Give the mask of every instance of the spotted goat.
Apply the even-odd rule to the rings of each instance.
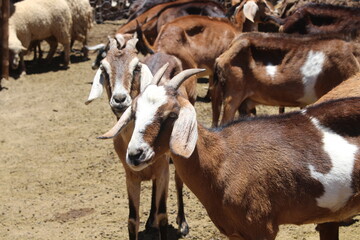
[[[341,221],[360,213],[360,175],[359,171],[360,155],[360,98],[341,99],[309,107],[304,110],[281,115],[243,119],[217,129],[207,129],[197,123],[195,109],[189,102],[178,94],[176,90],[188,76],[201,70],[191,69],[182,72],[165,85],[149,85],[125,112],[116,125],[100,138],[112,137],[120,133],[131,120],[135,119],[135,128],[128,146],[126,160],[133,169],[140,169],[156,162],[157,156],[170,152],[176,168],[182,180],[197,197],[204,206],[209,216],[218,229],[231,240],[255,240],[259,239],[274,240],[281,224],[299,224],[333,222]],[[154,78],[152,83],[158,82]]]
[[[257,104],[294,107],[303,107],[312,103],[343,81],[349,78],[360,70],[359,60],[360,48],[354,43],[321,35],[313,36],[294,36],[290,34],[250,33],[245,33],[233,40],[228,50],[216,59],[214,80],[215,88],[214,93],[217,97],[213,99],[213,126],[217,126],[220,115],[221,105],[224,104],[223,115],[221,124],[225,124],[233,120],[237,109],[242,114],[246,114]]]

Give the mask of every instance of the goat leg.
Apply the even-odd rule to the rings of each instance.
[[[180,178],[175,169],[175,174],[174,172],[175,178],[176,188],[177,194],[178,214],[176,220],[177,223],[179,227],[178,228],[178,233],[182,236],[186,236],[189,232],[189,227],[186,221],[185,216],[184,210],[183,193],[183,182]]]
[[[126,181],[128,194],[129,206],[128,230],[130,240],[138,240],[139,220],[139,215],[140,195],[140,185],[141,187],[140,181],[133,181],[127,178]]]

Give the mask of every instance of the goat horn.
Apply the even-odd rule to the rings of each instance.
[[[167,86],[172,87],[176,89],[178,89],[183,82],[188,78],[193,75],[198,73],[201,72],[205,71],[207,69],[197,69],[193,68],[195,69],[188,69],[181,72],[172,78],[166,85]]]
[[[164,74],[169,65],[169,63],[167,63],[163,65],[155,74],[151,83],[151,84],[158,85],[158,84],[160,81],[160,80]]]
[[[110,43],[109,48],[110,49],[118,48],[117,47],[117,42],[114,38],[110,37],[108,37]]]
[[[119,49],[123,48],[123,46],[124,46],[126,42],[124,37],[123,35],[118,33],[118,34],[115,35],[115,38],[117,42],[119,45]]]
[[[115,124],[113,128],[112,128],[107,132],[101,136],[96,138],[99,139],[107,139],[116,137],[125,126],[130,122],[132,114],[131,106],[129,106],[122,115],[116,124]]]
[[[98,44],[93,46],[85,46],[86,49],[90,51],[94,51],[98,50],[102,48],[104,48],[107,46],[103,43]]]

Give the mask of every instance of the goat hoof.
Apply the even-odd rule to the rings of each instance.
[[[182,236],[180,237],[182,237],[186,236],[189,232],[189,227],[187,223],[187,221],[186,223],[185,221],[180,224],[182,225],[179,225],[178,234]]]
[[[146,226],[145,228],[145,232],[148,234],[153,235],[158,234],[159,230],[160,229],[150,226]]]
[[[155,227],[154,226],[153,221],[154,220],[149,218],[146,223],[145,226],[145,228],[146,232],[150,232],[155,230],[157,228]]]

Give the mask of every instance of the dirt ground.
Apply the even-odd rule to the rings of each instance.
[[[28,67],[28,75],[2,82],[4,89],[0,93],[0,239],[18,240],[31,239],[127,239],[127,225],[128,207],[124,171],[114,151],[112,140],[97,140],[96,137],[108,130],[117,121],[110,110],[105,96],[87,106],[84,103],[87,98],[95,72],[91,68],[91,63],[96,54],[90,54],[91,60],[84,61],[73,53],[70,68],[64,71],[55,64]],[[184,196],[186,216],[190,227],[190,234],[182,239],[210,239],[214,240],[225,239],[214,226],[194,195],[186,187]],[[282,227],[278,239],[295,239],[306,240],[319,239],[313,225]],[[141,218],[140,235],[141,239],[152,239],[153,235],[143,232],[150,205],[150,182],[145,182],[142,187],[141,204]],[[108,22],[101,25],[95,25],[90,34],[90,45],[106,41],[106,36],[112,33],[120,26],[120,22]],[[170,185],[168,206],[169,220],[169,240],[178,239],[176,232],[176,195],[172,176]],[[199,121],[208,126],[210,121],[210,103],[196,103]],[[360,233],[360,225],[356,223],[350,227],[342,228],[340,238],[348,240],[359,239]],[[199,84],[200,95],[205,93],[207,84]],[[276,108],[262,108],[259,112],[277,112]]]

